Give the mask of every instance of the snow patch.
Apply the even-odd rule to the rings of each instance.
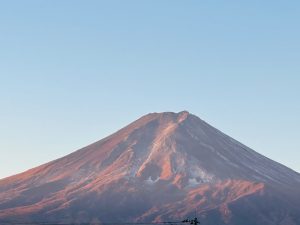
[[[199,166],[198,167],[199,163],[195,158],[191,158],[193,159],[190,159],[191,163],[189,167],[188,166],[188,171],[187,171],[189,175],[188,183],[188,187],[193,187],[203,183],[207,183],[211,182],[215,179],[214,175],[209,173],[205,170]]]
[[[145,179],[145,183],[151,185],[156,183],[159,179],[159,177],[157,177],[154,181],[150,175],[146,181]]]

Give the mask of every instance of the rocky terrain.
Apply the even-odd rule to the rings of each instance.
[[[17,175],[0,180],[0,221],[38,221],[83,222],[138,222],[178,221],[197,215],[202,224],[263,225],[300,225],[300,174],[256,152],[216,129],[194,115],[184,111],[179,113],[152,113],[144,116],[108,137],[66,156]]]

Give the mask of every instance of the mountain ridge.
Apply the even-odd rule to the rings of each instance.
[[[104,221],[108,217],[114,216],[116,221],[161,221],[171,219],[178,219],[192,215],[196,207],[202,220],[209,224],[217,222],[221,224],[241,224],[240,218],[248,218],[252,224],[270,224],[288,220],[284,224],[290,225],[297,224],[300,220],[297,215],[300,207],[300,174],[258,153],[213,127],[196,116],[186,111],[177,113],[169,112],[147,114],[107,137],[65,156],[22,173],[0,180],[0,219],[16,218],[30,221],[45,218],[50,221],[59,220],[69,222],[92,221]],[[260,211],[268,212],[271,218],[266,218]],[[257,218],[248,217],[247,212],[253,213]],[[279,203],[274,209],[273,203]],[[240,207],[236,206],[245,201]]]

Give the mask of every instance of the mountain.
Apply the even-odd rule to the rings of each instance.
[[[50,162],[17,175],[0,180],[0,222],[8,221],[89,222],[112,222],[141,221],[145,222],[156,221],[177,221],[197,215],[202,224],[263,225],[300,225],[300,174],[261,155],[216,129],[194,115],[184,111],[179,113],[152,113],[144,116],[113,134],[101,140],[62,158]]]

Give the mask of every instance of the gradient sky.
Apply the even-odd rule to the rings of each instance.
[[[13,0],[0,3],[0,162],[0,178],[17,173],[62,156],[104,137],[149,112],[176,111],[187,110],[257,151],[300,172],[300,28],[300,1],[178,1],[174,0],[158,1],[123,0],[95,1],[49,1]]]

